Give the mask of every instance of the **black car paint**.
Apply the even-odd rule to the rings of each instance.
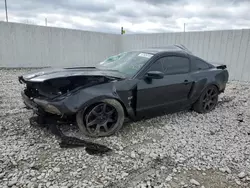
[[[189,58],[189,56],[181,51],[182,52],[160,52],[155,55],[135,77],[137,77],[139,81],[137,85],[137,106],[136,113],[138,117],[148,116],[146,114],[152,113],[157,110],[161,111],[167,108],[172,108],[176,105],[180,106],[185,105],[185,101],[187,100],[188,93],[191,87],[190,74],[165,75],[163,79],[153,79],[150,84],[144,79],[144,75],[146,74],[149,69],[151,65],[159,59],[163,57],[176,55]],[[156,100],[147,100],[154,96]],[[175,94],[178,93],[178,95]]]
[[[115,79],[110,82],[81,89],[79,88],[75,91],[52,100],[37,99],[41,103],[48,103],[53,105],[58,108],[63,115],[72,115],[81,109],[85,108],[92,104],[96,103],[105,98],[112,98],[118,100],[124,108],[126,115],[133,120],[139,119],[156,111],[162,111],[174,108],[183,109],[190,107],[198,98],[203,90],[209,85],[216,85],[220,92],[224,92],[228,78],[228,71],[223,69],[218,69],[214,66],[210,65],[211,68],[207,70],[195,70],[194,64],[192,63],[195,56],[186,52],[186,51],[181,50],[179,51],[167,51],[153,52],[154,56],[148,61],[134,77],[128,78],[120,73],[115,71],[98,70],[94,68],[90,68],[86,69],[82,68],[64,69],[58,69],[31,75],[25,75],[19,78],[24,82],[40,82],[57,77],[72,76],[76,75],[113,77]],[[190,62],[190,71],[184,74],[166,75],[161,79],[157,79],[147,80],[145,77],[149,67],[159,58],[172,55],[183,56],[188,58]],[[155,100],[151,99],[155,96]]]

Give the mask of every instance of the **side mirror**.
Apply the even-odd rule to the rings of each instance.
[[[145,77],[151,79],[162,79],[164,77],[164,73],[163,73],[159,71],[150,71],[146,73]]]

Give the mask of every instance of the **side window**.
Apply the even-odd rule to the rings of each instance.
[[[209,65],[205,62],[199,59],[195,59],[194,62],[195,66],[195,70],[204,70],[209,69]]]
[[[163,64],[164,69],[164,73],[167,74],[177,74],[188,73],[190,69],[190,63],[188,58],[176,56],[168,56],[170,57],[165,57],[161,60]]]
[[[161,59],[158,60],[154,63],[152,64],[148,71],[159,71],[164,72],[164,71]]]

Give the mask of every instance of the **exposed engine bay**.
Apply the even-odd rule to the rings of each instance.
[[[85,88],[99,84],[106,83],[110,81],[114,80],[114,78],[112,78],[101,76],[74,76],[72,77],[68,77],[58,78],[47,80],[43,82],[26,82],[26,88],[24,91],[26,95],[30,98],[40,98],[53,99],[56,97],[72,91],[76,89]]]

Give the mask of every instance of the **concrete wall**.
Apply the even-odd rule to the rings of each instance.
[[[92,66],[109,56],[116,54],[120,52],[140,48],[165,46],[179,43],[183,44],[191,50],[195,54],[209,61],[215,61],[227,64],[230,74],[230,80],[235,80],[250,81],[250,30],[207,31],[203,32],[170,33],[152,34],[118,35],[67,29],[11,23],[0,22],[0,67],[34,67],[57,66]]]
[[[214,61],[222,63],[225,63],[228,67],[230,74],[230,80],[250,81],[250,30],[227,30],[223,31],[215,31],[176,33],[149,34],[144,34],[126,35],[120,36],[122,37],[121,44],[123,50],[127,50],[144,48],[151,47],[160,47],[173,44],[182,44],[191,50],[194,54],[199,56],[209,61]]]
[[[109,56],[120,52],[120,35],[107,34],[94,32],[83,31],[67,29],[48,27],[30,25],[13,23],[0,22],[0,67],[35,67],[58,66],[91,66]]]

